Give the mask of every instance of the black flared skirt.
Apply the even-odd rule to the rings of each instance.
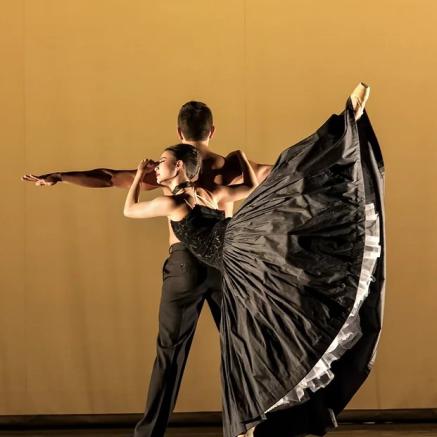
[[[311,136],[282,152],[269,176],[250,196],[228,224],[223,247],[223,300],[221,334],[224,436],[234,437],[257,425],[256,435],[297,436],[311,434],[322,435],[336,424],[335,417],[345,406],[366,378],[372,365],[381,327],[385,274],[383,200],[383,162],[381,152],[366,112],[357,123],[349,100],[343,113],[332,117]]]

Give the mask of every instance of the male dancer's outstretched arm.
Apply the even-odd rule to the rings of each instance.
[[[38,186],[52,186],[60,182],[72,184],[88,188],[103,188],[114,187],[118,188],[129,189],[135,177],[137,170],[121,170],[105,168],[98,168],[90,170],[85,170],[62,172],[56,172],[39,175],[29,174],[23,175],[21,180],[31,182]],[[232,152],[225,157],[224,173],[227,184],[234,184],[241,183],[243,179],[243,170],[235,152]],[[160,187],[156,180],[155,172],[151,171],[144,174],[139,190],[143,191],[152,190]],[[261,183],[271,171],[272,166],[265,164],[259,164],[249,160],[250,164],[257,177],[258,182]],[[157,165],[157,161],[149,160],[150,171]]]
[[[21,180],[32,182],[38,186],[52,186],[61,182],[73,184],[84,187],[91,188],[102,188],[113,187],[129,189],[135,177],[136,170],[119,170],[104,168],[98,168],[96,169],[80,171],[57,172],[40,175],[28,174],[22,176]],[[144,174],[140,187],[141,190],[151,190],[160,187],[156,180],[156,176],[154,172],[149,172]],[[150,159],[149,166],[153,168],[157,163]]]

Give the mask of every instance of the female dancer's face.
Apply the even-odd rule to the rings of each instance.
[[[177,176],[180,167],[179,163],[176,159],[172,152],[168,151],[164,151],[160,157],[158,166],[155,167],[156,179],[159,184],[166,185],[175,177]]]

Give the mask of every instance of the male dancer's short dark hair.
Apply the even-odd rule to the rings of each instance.
[[[196,101],[189,101],[182,106],[178,115],[178,126],[186,140],[190,141],[199,141],[206,140],[212,129],[213,125],[213,119],[211,110],[206,104]]]

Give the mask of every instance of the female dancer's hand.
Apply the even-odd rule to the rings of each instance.
[[[158,163],[150,159],[144,159],[138,164],[137,171],[138,172],[145,173],[149,173],[153,172]]]

